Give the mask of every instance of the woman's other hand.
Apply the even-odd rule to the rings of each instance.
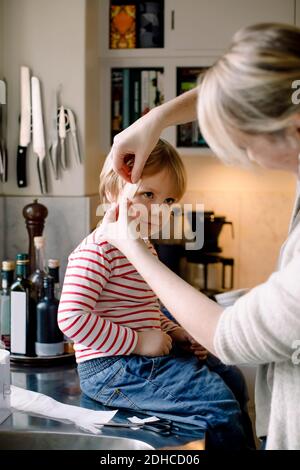
[[[176,329],[169,333],[175,343],[176,343],[184,350],[192,353],[200,360],[204,360],[207,358],[208,352],[205,348],[194,340],[191,335],[190,335],[181,327],[176,328]]]
[[[109,242],[121,251],[126,255],[126,248],[130,248],[130,242],[140,239],[138,229],[137,231],[139,213],[135,211],[131,201],[124,197],[123,196],[119,204],[113,203],[109,209],[106,212],[99,226],[96,231],[96,238],[97,242],[104,240]]]

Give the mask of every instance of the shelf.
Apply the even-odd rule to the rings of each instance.
[[[160,104],[164,101],[164,68],[128,67],[126,68],[111,68],[111,144],[114,137],[120,132],[149,111]]]
[[[197,121],[193,121],[185,124],[179,125],[176,128],[176,142],[177,148],[191,148],[207,150],[209,148],[203,138],[199,129]],[[192,67],[177,67],[176,74],[177,83],[176,86],[177,92],[177,96],[192,89],[196,87],[197,83],[198,76],[208,68],[206,67],[190,66]]]
[[[120,131],[120,118],[118,126],[113,101],[113,92],[111,84],[111,77],[114,69],[147,69],[156,70],[162,68],[164,72],[164,101],[169,101],[177,95],[177,70],[181,67],[207,67],[214,63],[219,53],[213,49],[205,51],[199,56],[198,51],[192,51],[186,55],[185,50],[174,50],[171,38],[173,33],[170,29],[173,5],[171,0],[164,0],[164,47],[150,48],[139,48],[109,49],[109,36],[110,0],[103,0],[103,6],[101,10],[101,38],[99,63],[101,71],[101,88],[100,92],[101,108],[105,117],[102,121],[100,130],[101,148],[103,154],[107,154],[110,149],[113,136]],[[190,155],[194,156],[205,155],[213,155],[208,147],[186,147],[177,146],[177,127],[173,126],[163,132],[162,136],[174,146],[181,155]],[[125,104],[125,111],[127,115],[125,122],[131,124],[133,114],[138,118],[137,113],[130,111],[128,120],[128,109],[134,108],[134,94],[131,83],[130,88],[130,103]],[[112,132],[112,122],[116,130]],[[136,80],[133,72],[132,77]]]

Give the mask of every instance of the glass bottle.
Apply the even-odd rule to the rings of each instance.
[[[44,296],[37,305],[37,333],[35,347],[37,356],[51,356],[64,354],[64,336],[58,326],[57,315],[59,302],[54,295],[54,279],[50,276],[46,276],[43,283],[44,289]]]
[[[43,278],[47,275],[47,271],[45,259],[45,238],[41,236],[42,237],[34,237],[35,257],[36,263],[36,267],[35,271],[31,274],[30,279],[32,283],[33,287],[33,295],[37,304],[43,297]]]
[[[18,254],[16,264],[16,280],[11,287],[11,353],[29,356],[35,356],[36,322],[36,305],[32,288],[32,282],[28,279],[29,261],[28,254]]]
[[[54,295],[56,299],[60,300],[61,294],[61,289],[59,275],[60,262],[56,259],[49,259],[48,262],[48,272],[51,277],[53,277],[54,281]]]
[[[10,337],[11,323],[10,300],[10,289],[12,284],[14,280],[15,262],[8,260],[2,262],[1,279],[1,286],[2,286],[0,294],[0,339],[4,344],[6,349],[10,351]]]

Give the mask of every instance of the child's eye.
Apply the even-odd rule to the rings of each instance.
[[[173,198],[167,198],[166,200],[165,198],[165,203],[169,205],[171,205],[175,203],[175,199]]]
[[[153,192],[145,192],[141,195],[147,199],[153,199]]]

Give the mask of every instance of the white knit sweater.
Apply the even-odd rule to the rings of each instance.
[[[225,309],[218,324],[215,336],[215,349],[220,359],[227,364],[249,364],[258,365],[255,394],[257,423],[256,428],[258,437],[267,436],[267,449],[300,449],[300,362],[300,331],[300,197],[298,192],[288,238],[281,249],[277,272],[273,273],[266,282],[254,288],[247,294],[242,297],[232,306]]]

